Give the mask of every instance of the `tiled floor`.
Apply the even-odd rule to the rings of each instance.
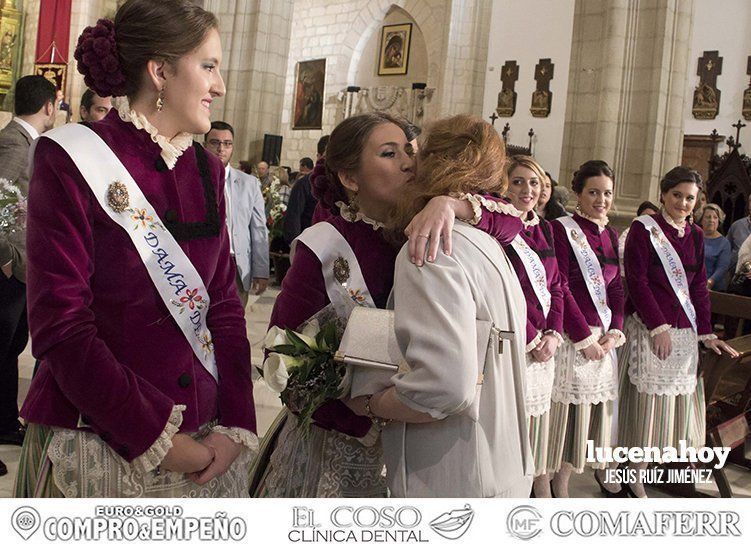
[[[261,298],[254,297],[249,301],[246,317],[248,334],[251,344],[253,361],[259,361],[262,355],[260,347],[266,331],[274,301],[278,292],[278,287],[271,287]],[[278,412],[280,405],[277,395],[268,389],[260,380],[256,380],[254,390],[259,433],[264,433]],[[0,478],[0,497],[11,497],[15,475],[17,470],[20,447],[1,445],[0,450],[0,458],[8,465],[9,474]],[[570,483],[570,496],[575,497],[601,497],[591,471],[587,470],[582,474],[572,476]],[[731,465],[726,470],[734,492],[739,496],[751,497],[751,472]],[[21,356],[19,364],[20,383],[19,398],[21,402],[26,397],[34,364],[34,360],[28,348]],[[657,490],[648,488],[651,497],[667,497],[668,495]],[[703,486],[702,489],[709,493],[718,495],[714,486]]]

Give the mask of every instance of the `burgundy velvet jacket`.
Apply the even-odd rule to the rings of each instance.
[[[522,231],[522,237],[529,246],[540,258],[545,269],[548,289],[551,294],[551,307],[546,319],[544,312],[521,259],[511,245],[505,248],[519,279],[527,304],[527,344],[531,343],[536,337],[538,333],[547,330],[553,330],[562,334],[563,322],[564,296],[554,248],[553,228],[550,223],[541,218],[539,224],[531,226],[526,226]]]
[[[218,385],[200,363],[159,296],[129,236],[101,208],[70,157],[52,140],[41,137],[36,150],[28,207],[28,305],[33,354],[41,363],[20,414],[30,422],[76,429],[80,420],[128,461],[132,460],[150,447],[165,428],[174,405],[186,404],[181,431],[190,432],[216,418],[221,425],[256,431],[249,350],[243,310],[235,288],[235,270],[230,261],[223,186],[224,169],[218,159],[207,153],[205,187],[199,172],[196,147],[188,148],[170,171],[160,158],[160,148],[146,132],[123,121],[113,109],[103,121],[91,125],[127,168],[166,226],[171,230],[205,282],[211,301],[206,321],[212,334],[219,375]]]
[[[591,335],[589,327],[603,327],[591,297],[563,225],[558,221],[553,221],[555,249],[564,295],[564,330],[574,343],[580,342]],[[582,230],[599,261],[607,288],[607,304],[613,314],[609,330],[622,330],[624,318],[624,293],[619,271],[617,232],[611,227],[607,227],[601,232],[594,222],[575,214],[573,218]]]
[[[636,313],[650,331],[667,323],[675,328],[690,328],[691,324],[668,281],[667,275],[651,242],[649,233],[642,223],[633,221],[626,240],[624,260],[629,295],[627,309],[628,314]],[[687,275],[691,299],[697,314],[697,331],[699,335],[711,334],[711,312],[704,258],[703,230],[695,225],[689,225],[683,237],[678,237],[678,230],[669,224],[661,214],[655,214],[654,218],[661,228],[681,259]]]
[[[297,328],[309,318],[329,304],[320,262],[315,254],[301,242],[296,247],[293,262],[282,284],[282,288],[274,307],[269,326]],[[381,230],[374,230],[372,226],[361,221],[350,222],[337,215],[320,213],[324,220],[333,225],[349,243],[357,259],[369,291],[377,307],[385,308],[393,284],[395,259],[400,249],[386,241]],[[315,424],[326,429],[332,429],[354,436],[364,436],[372,424],[370,418],[355,415],[345,404],[337,399],[326,403],[315,412],[314,416]],[[494,236],[500,243],[508,244],[522,229],[522,221],[516,217],[483,210],[480,222],[476,227]],[[325,210],[319,205],[317,210]]]

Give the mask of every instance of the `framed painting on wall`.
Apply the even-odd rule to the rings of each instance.
[[[378,75],[402,75],[407,74],[409,58],[412,27],[412,23],[406,23],[394,25],[385,25],[382,29],[381,40],[379,52],[379,60]]]
[[[322,129],[322,119],[326,58],[306,61],[297,62],[292,126],[292,130]]]

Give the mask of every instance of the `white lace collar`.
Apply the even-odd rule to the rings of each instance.
[[[148,120],[144,115],[132,110],[127,97],[116,97],[112,99],[114,109],[117,109],[119,116],[124,122],[130,122],[137,128],[146,131],[154,142],[161,148],[161,156],[170,170],[174,168],[177,161],[184,151],[192,145],[193,141],[193,135],[185,132],[180,133],[171,139],[167,139],[166,137],[159,134],[156,128]]]
[[[527,213],[527,218],[522,218],[522,222],[525,228],[536,226],[540,223],[540,218],[538,214],[533,210]],[[531,213],[531,218],[530,216]]]
[[[681,238],[685,235],[685,231],[688,224],[688,221],[684,218],[682,224],[677,223],[663,208],[661,214],[663,218],[667,223],[678,231],[678,237]]]
[[[372,219],[368,217],[361,212],[352,213],[349,207],[349,205],[341,201],[336,201],[335,205],[339,208],[341,217],[347,221],[352,223],[360,221],[372,226],[374,230],[378,230],[384,227],[383,223]]]
[[[600,232],[604,231],[609,222],[609,218],[607,216],[601,219],[599,218],[595,218],[581,211],[577,205],[577,207],[574,212],[581,217],[597,225]]]

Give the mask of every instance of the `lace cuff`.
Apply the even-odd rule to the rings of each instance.
[[[361,437],[355,437],[360,442],[366,447],[372,447],[376,444],[381,432],[381,426],[374,423],[365,435]]]
[[[540,343],[542,339],[542,335],[538,330],[537,334],[526,346],[525,353],[529,353],[535,349]]]
[[[672,328],[671,325],[667,324],[663,324],[655,328],[650,331],[649,332],[650,337],[654,337],[659,334],[666,331],[670,330]]]
[[[257,435],[246,429],[238,427],[227,427],[216,425],[210,430],[213,432],[225,435],[235,442],[248,448],[253,452],[257,452],[259,448],[259,441]]]
[[[580,351],[598,342],[599,336],[598,334],[592,333],[590,336],[579,342],[573,344],[576,351]]]
[[[548,335],[548,334],[552,335],[556,338],[557,338],[559,342],[559,346],[563,344],[564,340],[561,334],[557,331],[553,329],[548,329],[542,332],[543,335]]]
[[[137,470],[144,472],[148,472],[153,470],[158,467],[172,446],[172,438],[178,432],[183,420],[182,412],[186,410],[186,405],[175,405],[164,429],[160,435],[148,450],[133,460],[131,464]]]
[[[469,193],[465,193],[458,196],[459,200],[465,200],[471,204],[473,211],[473,218],[466,221],[471,225],[476,226],[481,219],[482,214],[481,205],[480,201],[478,197]]]
[[[472,205],[474,217],[466,222],[472,225],[477,225],[481,219],[482,215],[482,208],[495,213],[500,213],[521,218],[526,212],[519,210],[512,205],[501,201],[489,200],[480,195],[476,195],[467,193],[463,193],[457,198],[468,201]]]
[[[624,334],[621,330],[615,329],[611,329],[606,333],[614,337],[615,341],[615,349],[625,344],[626,338]]]
[[[711,340],[714,340],[718,338],[716,334],[708,334],[704,335],[699,335],[698,337],[698,341],[703,343],[703,342]]]

